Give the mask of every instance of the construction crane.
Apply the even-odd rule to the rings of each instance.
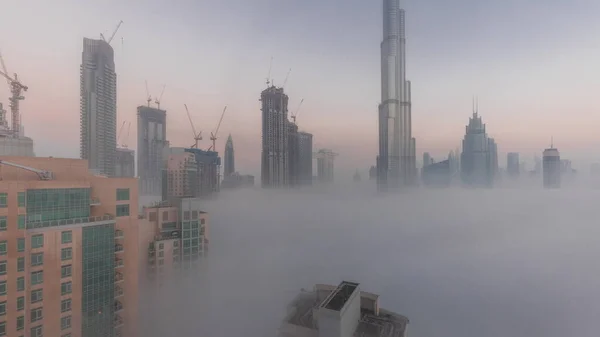
[[[160,96],[156,97],[155,100],[156,105],[157,103],[157,108],[160,109],[160,102],[164,93],[166,85],[163,85],[163,86]]]
[[[122,19],[118,24],[116,28],[111,36],[107,41],[102,33],[100,35],[103,41],[107,42],[110,46],[111,41],[112,41],[116,34],[123,22]]]
[[[285,78],[284,82],[282,86],[282,88],[285,88],[286,85],[290,74],[292,69],[290,68],[288,71],[288,72]]]
[[[4,160],[0,160],[0,164],[5,165],[6,165],[36,173],[40,179],[41,180],[53,180],[54,178],[53,172],[44,170],[41,170],[22,165],[10,162]]]
[[[304,98],[303,100],[302,98],[296,110],[291,116],[293,123],[296,124],[296,119],[297,117],[303,102],[304,102]]]
[[[127,133],[125,138],[122,144],[122,146],[125,150],[126,149],[128,148],[128,144],[129,136],[130,132],[131,122],[128,122],[127,131]]]
[[[1,53],[0,56],[0,62],[2,66],[2,71],[0,71],[0,75],[6,78],[12,95],[9,99],[10,103],[11,117],[11,122],[12,126],[11,129],[14,137],[18,137],[20,130],[20,120],[19,101],[24,100],[23,92],[28,90],[28,86],[25,85],[20,82],[16,73],[15,72],[14,77],[10,77],[6,68]]]
[[[152,98],[149,92],[147,79],[145,82],[147,98],[146,100],[147,102],[147,106],[150,107],[150,104],[152,100]]]
[[[123,122],[120,128],[119,127],[119,131],[117,135],[117,146],[120,142],[120,140],[123,129],[126,123],[126,121],[123,121]]]
[[[267,89],[271,83],[271,79],[270,79],[272,68],[273,61],[273,57],[271,57],[270,62],[270,64],[268,74],[266,79]]]
[[[227,109],[227,106],[225,106],[222,112],[220,119],[213,135],[213,132],[211,132],[210,140],[212,141],[212,144],[208,151],[212,151],[210,150],[216,151],[216,145],[217,135],[220,128],[221,123],[223,119],[225,113]]]
[[[198,148],[198,142],[203,139],[201,133],[203,132],[201,131],[198,133],[197,133],[194,125],[189,112],[188,108],[186,104],[184,104],[185,109],[194,135],[194,144],[190,147],[193,148]]]

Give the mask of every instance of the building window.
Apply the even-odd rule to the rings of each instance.
[[[61,234],[61,243],[64,244],[71,243],[72,241],[72,231],[63,231]]]
[[[24,316],[19,316],[18,318],[17,316],[16,330],[19,331],[23,330],[24,328],[25,320]]]
[[[162,257],[160,258],[164,257],[164,251],[159,251],[158,253],[158,257]]]
[[[26,229],[26,216],[24,215],[18,215],[18,229]]]
[[[158,246],[159,250],[165,249],[164,248],[164,243],[159,243],[159,248]]]
[[[31,322],[35,322],[39,320],[43,319],[43,309],[41,306],[40,308],[36,308],[31,310],[31,315],[30,313],[31,318]]]
[[[4,316],[6,313],[6,301],[2,302],[0,302],[0,316]]]
[[[61,249],[61,260],[63,261],[67,260],[71,260],[72,258],[72,248],[70,247],[66,248]]]
[[[61,317],[61,330],[63,330],[67,329],[71,327],[71,316]]]
[[[63,313],[69,311],[71,311],[71,306],[72,304],[71,299],[66,299],[61,301],[61,312]]]
[[[24,291],[25,287],[25,278],[23,277],[19,277],[17,280],[17,291]]]
[[[31,238],[31,244],[32,248],[39,248],[43,247],[44,241],[44,239],[43,234],[39,234],[37,235],[33,235]]]
[[[7,193],[0,193],[0,207],[3,208],[7,207]]]
[[[118,217],[125,216],[129,216],[129,209],[130,211],[129,205],[117,205],[116,208],[116,216]]]
[[[0,219],[0,231],[6,231],[7,229],[7,217],[5,216],[1,216]]]
[[[25,207],[26,205],[26,197],[25,192],[18,192],[18,207]]]
[[[40,271],[32,272],[31,275],[31,285],[43,284],[43,270]]]
[[[203,226],[205,223],[205,219],[201,219],[200,222]]]
[[[31,330],[30,337],[43,337],[43,330],[42,325],[31,328]]]
[[[17,260],[17,272],[23,272],[25,268],[25,257],[18,257]]]
[[[63,278],[70,277],[72,274],[72,267],[71,265],[61,266],[61,278]]]
[[[129,201],[130,199],[130,191],[127,187],[127,189],[117,189],[116,192],[117,201]]]
[[[5,275],[7,272],[7,262],[5,261],[0,261],[0,275]]]
[[[162,220],[164,221],[168,221],[169,217],[168,215],[168,211],[163,211],[162,214]]]
[[[6,281],[0,281],[0,295],[6,295],[7,291],[7,288]]]
[[[43,289],[39,289],[31,291],[31,303],[35,303],[43,300]]]
[[[70,281],[68,282],[61,283],[61,295],[63,295],[70,294],[72,291],[72,282]]]
[[[31,266],[33,267],[43,265],[44,261],[44,253],[33,253],[35,254],[31,254]]]
[[[1,322],[0,325],[0,336],[6,336],[6,322]]]
[[[25,250],[25,238],[18,238],[17,241],[17,251],[20,252],[24,252]]]
[[[17,311],[20,311],[24,309],[24,304],[25,300],[24,296],[22,296],[17,298]]]
[[[57,220],[83,218],[88,218],[90,215],[90,188],[60,188],[58,189],[31,189],[26,191],[26,211],[29,221],[44,222],[37,227],[55,226],[47,221],[51,220]]]
[[[7,242],[5,239],[4,241],[0,241],[0,255],[6,255],[7,253]]]

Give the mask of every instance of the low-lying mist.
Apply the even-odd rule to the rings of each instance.
[[[597,321],[600,316],[600,271],[597,260],[600,255],[598,207],[600,191],[579,189],[545,190],[534,188],[520,189],[469,190],[461,189],[431,190],[421,189],[385,196],[376,195],[370,182],[364,182],[348,187],[325,190],[272,191],[257,189],[221,192],[218,200],[207,201],[206,209],[210,214],[210,256],[198,274],[161,291],[159,303],[141,309],[141,320],[150,337],[191,336],[218,337],[273,337],[285,313],[286,306],[301,288],[310,288],[316,283],[337,283],[342,280],[359,281],[361,289],[380,294],[380,306],[410,317],[408,336],[449,337],[598,337]]]

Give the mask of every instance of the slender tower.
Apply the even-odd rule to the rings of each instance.
[[[400,7],[399,0],[383,0],[383,40],[381,44],[381,85],[382,95],[379,107],[379,155],[377,159],[378,173],[378,186],[380,190],[384,190],[413,184],[416,171],[415,162],[415,141],[412,137],[411,123],[411,84],[405,77],[405,12]]]

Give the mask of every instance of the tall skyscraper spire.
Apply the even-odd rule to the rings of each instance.
[[[405,79],[405,46],[406,42],[405,31],[405,12],[400,7],[399,0],[383,0],[383,40],[381,44],[381,86],[382,94],[379,109],[379,155],[377,159],[378,173],[378,188],[384,189],[410,185],[415,182],[416,167],[415,158],[415,142],[412,136],[411,101],[411,83]]]

